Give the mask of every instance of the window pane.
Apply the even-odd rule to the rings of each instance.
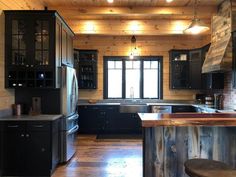
[[[121,98],[122,96],[122,70],[120,69],[108,69],[108,98]]]
[[[129,63],[131,63],[133,62],[133,66],[137,67],[135,68],[140,68],[140,61],[130,61],[126,61],[126,98],[140,98],[140,69],[131,69],[127,68],[131,65]],[[128,62],[128,65],[127,64]]]
[[[132,61],[126,61],[126,68],[127,68],[131,69],[132,67]]]
[[[120,69],[122,69],[122,61],[116,61],[115,64],[115,68]]]
[[[109,69],[114,68],[114,61],[108,61],[108,67]]]
[[[144,69],[144,76],[143,80],[144,78],[143,85],[144,91],[143,91],[144,93],[143,94],[144,98],[158,98],[158,70],[156,69]]]
[[[150,67],[150,61],[144,61],[144,68],[145,68],[149,69]]]
[[[158,61],[151,61],[151,68],[155,69],[158,68]]]

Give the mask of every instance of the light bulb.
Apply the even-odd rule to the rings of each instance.
[[[113,0],[107,0],[108,3],[113,3],[115,1]]]
[[[129,57],[130,59],[134,59],[134,56],[132,52],[131,52]]]

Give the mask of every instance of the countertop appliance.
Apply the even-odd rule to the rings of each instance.
[[[78,123],[78,119],[79,115],[77,114],[77,110],[76,110],[78,102],[78,84],[76,74],[76,70],[73,68],[66,66],[62,66],[60,70],[61,70],[61,87],[60,91],[61,97],[61,111],[64,116],[62,120],[62,122],[60,134],[61,139],[60,140],[60,162],[62,163],[67,161],[74,155],[76,150],[74,145],[76,141],[77,133],[77,132],[79,128]]]

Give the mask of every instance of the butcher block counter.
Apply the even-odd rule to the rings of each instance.
[[[236,169],[236,114],[229,114],[215,113],[211,114],[185,113],[173,114],[139,113],[139,116],[142,122],[143,132],[143,161],[144,177],[187,177],[184,171],[184,162],[189,159],[196,158],[204,158],[222,161]]]

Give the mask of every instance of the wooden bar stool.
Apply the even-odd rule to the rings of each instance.
[[[236,170],[230,167],[226,164],[222,162],[218,161],[211,160],[205,159],[189,159],[191,160],[187,160],[184,164],[185,168],[186,175],[187,174],[191,177],[236,177]]]

